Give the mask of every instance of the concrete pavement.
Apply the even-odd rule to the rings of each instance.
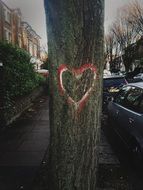
[[[33,180],[37,174],[48,146],[49,142],[49,135],[50,133],[49,128],[48,105],[48,99],[46,96],[37,100],[32,107],[28,110],[14,123],[8,128],[0,132],[0,190],[16,190],[20,189],[29,190],[31,189]]]

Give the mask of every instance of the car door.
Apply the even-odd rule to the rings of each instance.
[[[134,114],[132,125],[133,126],[132,135],[135,136],[135,137],[139,143],[140,145],[141,143],[143,148],[143,89],[141,89],[141,93],[142,93],[139,104],[136,111],[136,114]]]
[[[110,102],[108,106],[108,111],[109,117],[111,121],[113,127],[116,132],[122,137],[124,134],[122,127],[123,123],[125,124],[126,122],[126,117],[123,117],[124,114],[123,113],[125,108],[123,107],[124,105],[125,99],[131,87],[129,86],[124,86],[115,97],[113,102]]]
[[[126,144],[129,144],[132,137],[140,136],[138,134],[140,133],[138,127],[139,123],[138,123],[140,119],[139,120],[140,115],[139,110],[139,105],[142,98],[142,89],[132,86],[130,86],[126,92],[124,98],[124,99],[120,105],[118,103],[117,106],[118,111],[116,111],[117,113],[117,119],[118,125],[117,130],[119,134]]]

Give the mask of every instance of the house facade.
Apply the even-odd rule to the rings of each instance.
[[[11,9],[1,0],[0,1],[0,41],[7,41],[14,44],[19,46],[19,47],[24,49],[29,52],[31,56],[36,58],[39,59],[40,59],[40,37],[32,28],[27,22],[23,22],[22,19],[22,15],[20,9]]]
[[[32,28],[27,22],[21,22],[22,32],[22,48],[23,48],[28,51],[31,55],[31,56],[35,57],[40,58],[40,39],[41,39],[40,37]]]
[[[0,40],[4,41],[7,40],[8,42],[12,42],[12,10],[4,3],[0,0]]]

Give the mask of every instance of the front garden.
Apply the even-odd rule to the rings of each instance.
[[[9,43],[0,42],[0,61],[1,65],[0,70],[0,110],[1,114],[0,115],[0,122],[2,126],[8,123],[11,119],[17,112],[17,101],[21,100],[21,99],[30,95],[31,93],[45,82],[45,79],[40,75],[34,71],[34,67],[33,66],[30,62],[30,55],[24,50],[20,48]],[[22,109],[23,105],[19,111],[20,112],[21,112],[23,108]]]

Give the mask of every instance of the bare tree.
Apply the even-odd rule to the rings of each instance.
[[[119,44],[117,40],[117,38],[113,32],[111,28],[108,33],[108,34],[105,35],[105,55],[106,59],[108,57],[112,63],[113,56],[114,57],[118,57],[120,54],[120,48]]]
[[[129,56],[129,52],[128,51],[127,55],[128,53],[127,58],[125,52],[126,48],[132,44],[135,41],[136,37],[136,32],[135,27],[129,24],[128,20],[129,16],[129,13],[128,6],[124,6],[126,7],[122,7],[119,11],[118,16],[114,23],[112,24],[111,29],[111,30],[114,34],[116,43],[118,44],[117,47],[118,47],[121,54],[122,55],[124,54],[123,60],[126,67],[128,70],[128,65],[130,64],[131,60]]]
[[[114,41],[115,43],[114,38],[114,34],[113,33],[109,33],[109,34],[105,36],[105,52],[106,56],[105,54],[106,58],[107,58],[111,59],[111,63],[112,61],[113,54],[114,44],[115,46]]]
[[[120,50],[122,51],[128,46],[132,43],[133,43],[136,35],[135,28],[128,24],[127,15],[125,15],[125,9],[121,10],[121,16],[114,22],[112,26],[112,30],[114,34],[116,39],[120,46]]]
[[[143,6],[140,2],[136,0],[137,1],[134,1],[128,5],[128,16],[127,20],[129,24],[130,25],[135,29],[137,34],[141,36],[143,35]]]

